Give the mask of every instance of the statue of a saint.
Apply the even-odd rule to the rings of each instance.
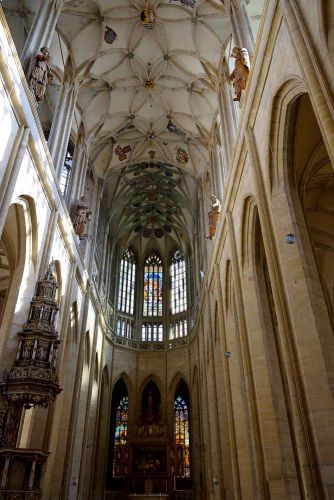
[[[250,61],[248,51],[244,48],[234,47],[230,56],[231,58],[235,58],[235,66],[234,70],[230,76],[230,79],[233,83],[235,94],[233,101],[240,101],[241,96],[241,92],[246,88],[247,79],[249,74],[250,66]]]
[[[31,71],[29,75],[29,86],[31,91],[36,99],[37,103],[43,101],[45,94],[47,86],[53,79],[48,63],[49,59],[49,52],[47,47],[42,47],[38,53],[34,57]]]
[[[93,213],[89,209],[87,204],[87,200],[85,196],[82,196],[80,202],[77,204],[73,223],[73,227],[75,232],[79,237],[80,240],[85,239],[84,230],[85,232],[85,227],[88,221],[90,221],[90,215]]]
[[[208,212],[209,224],[209,234],[205,237],[211,240],[215,235],[216,229],[218,224],[221,211],[221,204],[220,202],[215,195],[211,194],[211,200],[212,202],[210,211]]]

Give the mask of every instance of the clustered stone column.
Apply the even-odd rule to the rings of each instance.
[[[254,47],[254,41],[252,32],[248,16],[243,0],[228,0],[226,3],[226,7],[229,15],[232,27],[234,41],[236,45],[242,48],[246,48],[250,56],[252,56]]]
[[[18,435],[23,408],[28,409],[35,406],[46,407],[53,403],[60,390],[56,369],[56,355],[60,341],[55,330],[55,320],[58,308],[55,300],[57,285],[54,275],[54,263],[52,262],[47,268],[46,274],[37,282],[36,293],[31,302],[28,320],[19,333],[19,344],[16,359],[12,368],[6,376],[4,381],[0,386],[1,391],[6,404],[6,409],[2,412],[0,424],[0,446],[15,447]]]
[[[87,140],[83,127],[80,127],[77,140],[72,163],[72,170],[71,174],[70,187],[68,196],[67,201],[69,207],[73,207],[77,202],[85,191],[85,184],[87,171],[89,164],[90,144]]]
[[[221,77],[221,81],[219,82],[217,90],[219,105],[219,112],[221,124],[220,131],[221,131],[224,147],[224,157],[227,166],[229,162],[232,152],[232,146],[234,142],[236,134],[236,125],[233,114],[233,104],[231,94],[231,84],[227,80],[228,68],[226,63],[223,68],[223,73]]]
[[[40,8],[36,14],[33,24],[30,30],[24,47],[21,56],[22,67],[27,71],[31,57],[39,51],[41,47],[50,47],[51,42],[62,7],[64,3],[64,0],[43,0],[41,3]]]
[[[53,118],[52,125],[48,142],[51,155],[58,178],[62,169],[66,154],[76,102],[79,86],[75,79],[70,77],[70,71],[65,67],[64,81],[61,88]],[[56,25],[66,0],[43,0],[39,9],[35,16],[33,24],[30,30],[23,50],[21,56],[22,65],[26,72],[28,80],[31,76],[30,74],[32,59],[36,55],[49,48],[56,29]]]
[[[50,153],[53,160],[55,170],[59,178],[64,162],[71,130],[71,127],[75,109],[76,101],[79,89],[78,81],[74,80],[66,80],[62,85],[55,110],[48,142]]]

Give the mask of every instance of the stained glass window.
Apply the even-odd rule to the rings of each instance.
[[[185,319],[177,319],[179,320],[171,321],[170,328],[170,333],[169,338],[171,339],[175,339],[186,336],[187,334],[187,320]]]
[[[145,262],[144,273],[143,314],[145,316],[162,316],[162,309],[163,293],[162,289],[163,279],[163,271],[161,258],[153,251],[151,255],[146,258]]]
[[[118,300],[118,310],[125,313],[133,315],[134,313],[135,290],[136,272],[136,261],[134,253],[131,249],[127,249],[122,258],[121,263],[119,283]]]
[[[126,444],[127,440],[127,432],[128,410],[128,396],[124,396],[120,401],[116,411],[115,434],[115,445],[122,445]]]
[[[175,430],[176,461],[177,462],[176,473],[176,477],[190,478],[190,445],[189,422],[189,410],[184,398],[180,395],[177,395],[174,404]]]
[[[134,328],[134,321],[129,318],[119,318],[117,322],[117,327],[116,332],[118,336],[121,336],[127,338],[133,338]]]
[[[123,464],[124,446],[127,442],[128,416],[128,396],[123,396],[120,401],[118,406],[117,406],[115,418],[114,448],[113,472],[113,476],[123,475]]]
[[[171,313],[174,315],[186,311],[187,307],[187,298],[186,275],[186,270],[184,257],[182,253],[177,249],[172,256],[172,262],[170,267],[171,283]]]
[[[162,341],[163,339],[163,327],[162,323],[143,323],[142,328],[142,340],[145,341]]]

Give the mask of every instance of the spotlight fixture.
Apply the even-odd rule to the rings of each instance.
[[[289,233],[285,236],[285,240],[287,244],[291,245],[295,243],[296,242],[296,238],[295,234],[291,233]]]

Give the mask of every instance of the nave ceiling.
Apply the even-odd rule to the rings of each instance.
[[[47,100],[39,109],[42,123],[51,122],[61,84],[65,80],[69,82],[76,80],[79,86],[75,115],[74,129],[90,143],[90,158],[96,172],[101,176],[107,175],[112,186],[109,192],[119,190],[119,177],[126,173],[120,184],[128,185],[129,167],[133,169],[133,176],[137,176],[145,162],[155,166],[152,171],[138,177],[130,190],[125,189],[125,198],[140,189],[141,206],[140,225],[148,228],[154,212],[151,230],[160,229],[171,224],[176,232],[193,226],[193,212],[197,204],[196,180],[203,176],[209,165],[209,148],[214,132],[218,108],[216,87],[221,69],[221,59],[231,39],[231,26],[224,4],[213,0],[66,0],[50,47],[51,65],[55,77],[47,92]],[[27,0],[5,2],[7,9],[24,11],[26,30],[32,22],[33,12],[37,11],[39,2]],[[133,231],[138,225],[138,209],[132,205],[122,213],[128,223],[134,219]],[[166,214],[166,198],[169,194],[177,215]],[[159,164],[169,171],[168,183],[160,181]],[[188,202],[180,201],[180,184]],[[152,185],[158,190],[156,201],[152,200]],[[127,217],[129,210],[135,213],[134,217]],[[171,176],[178,181],[172,187]]]

